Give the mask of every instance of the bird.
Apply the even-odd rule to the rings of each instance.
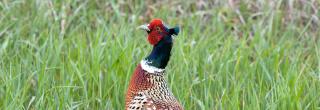
[[[165,25],[161,19],[152,19],[150,23],[139,26],[138,28],[146,31],[148,35],[147,36],[148,41],[153,47],[151,52],[146,58],[142,59],[135,69],[133,75],[132,73],[131,79],[129,83],[125,100],[126,110],[183,110],[182,106],[174,96],[170,89],[168,88],[168,84],[164,77],[165,73],[165,68],[169,61],[171,55],[171,51],[173,46],[173,41],[180,31],[180,27],[178,26],[171,28]]]

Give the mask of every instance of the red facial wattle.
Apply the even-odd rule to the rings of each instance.
[[[163,37],[159,32],[155,31],[151,31],[148,36],[148,40],[151,45],[156,45]]]
[[[163,26],[162,20],[158,19],[153,19],[155,20],[152,20],[148,27],[150,30],[150,32],[148,36],[148,40],[150,44],[155,45],[163,38],[163,34],[165,33],[164,24]]]

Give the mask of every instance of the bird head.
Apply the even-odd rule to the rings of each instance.
[[[169,28],[165,25],[164,24],[162,20],[160,19],[154,19],[148,24],[142,25],[137,28],[144,30],[148,33],[148,38],[147,38],[149,42],[151,45],[155,45],[159,43],[162,39],[166,37],[170,37],[177,36],[179,32],[179,27]]]

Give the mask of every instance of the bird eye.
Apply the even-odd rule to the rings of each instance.
[[[157,26],[156,29],[157,32],[161,32],[161,30],[159,26]]]

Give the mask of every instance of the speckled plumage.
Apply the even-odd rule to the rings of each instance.
[[[171,91],[167,88],[167,83],[164,78],[164,73],[165,72],[156,74],[152,73],[149,73],[141,68],[141,65],[139,64],[134,73],[131,79],[126,99],[126,109],[129,110],[178,110],[182,110],[182,107],[173,95]]]

